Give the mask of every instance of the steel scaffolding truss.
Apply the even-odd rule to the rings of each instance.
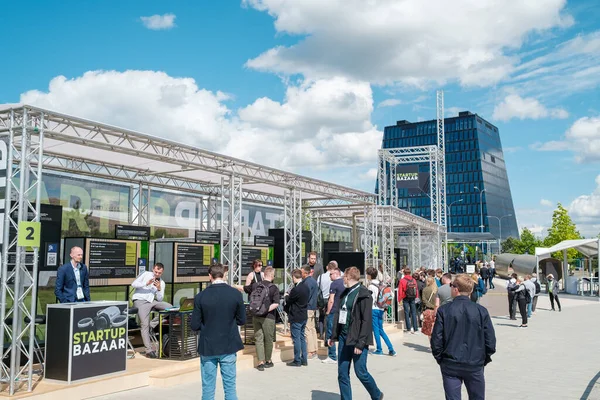
[[[221,262],[225,264],[229,265],[229,281],[238,285],[242,284],[241,248],[242,240],[241,218],[242,208],[242,179],[233,175],[228,178],[222,178],[221,203],[222,220],[221,227]],[[227,219],[222,218],[227,209]]]
[[[129,223],[133,225],[148,226],[150,218],[150,206],[151,188],[140,183],[138,186],[130,186],[130,191]]]
[[[321,219],[318,213],[313,211],[308,211],[309,225],[309,229],[311,233],[311,248],[317,252],[318,263],[319,261],[322,265],[324,261],[322,258],[322,232]]]
[[[285,249],[284,266],[285,270],[284,275],[284,286],[287,290],[292,281],[292,270],[302,267],[302,256],[301,252],[302,240],[302,204],[301,195],[299,191],[295,189],[291,189],[285,193],[284,222],[284,245]]]
[[[8,148],[5,202],[6,207],[3,238],[1,280],[0,344],[9,343],[9,346],[1,351],[2,360],[11,359],[8,367],[0,360],[0,385],[7,386],[11,395],[25,383],[28,391],[32,391],[32,380],[34,357],[36,301],[31,301],[28,307],[26,300],[30,295],[31,299],[37,299],[38,248],[28,249],[17,244],[17,235],[11,235],[11,231],[18,231],[19,223],[29,221],[40,222],[40,208],[42,168],[41,163],[44,141],[44,116],[37,117],[24,111],[21,115],[10,112],[10,124],[7,131],[0,135],[1,140],[7,139]],[[14,127],[17,120],[19,128]],[[26,361],[21,367],[22,359]]]
[[[215,231],[221,227],[218,221],[217,204],[217,199],[213,196],[208,197],[203,197],[201,200],[201,210],[202,230],[207,231]]]

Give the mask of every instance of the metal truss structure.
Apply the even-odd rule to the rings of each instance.
[[[7,386],[11,396],[24,385],[31,391],[34,358],[36,302],[30,301],[27,306],[27,298],[36,298],[38,265],[38,248],[32,249],[18,245],[16,233],[21,222],[31,221],[40,222],[40,207],[42,168],[41,161],[45,142],[44,131],[44,116],[31,113],[25,109],[18,115],[10,114],[8,127],[0,138],[6,141],[8,153],[7,158],[5,205],[1,277],[0,344],[9,343],[1,352],[0,371],[0,383]],[[4,363],[6,359],[10,360],[8,368]],[[21,360],[26,359],[23,366]]]
[[[242,241],[242,228],[241,224],[242,204],[242,179],[232,175],[227,178],[221,178],[221,208],[222,212],[221,235],[220,241],[221,249],[221,263],[229,265],[229,282],[234,282],[240,286],[242,283],[241,249]],[[227,219],[223,217],[227,211]]]
[[[1,276],[0,343],[12,343],[2,354],[4,359],[11,358],[10,366],[0,363],[0,391],[8,390],[12,394],[24,388],[31,391],[35,327],[38,251],[19,247],[9,232],[18,228],[19,222],[27,220],[39,221],[42,172],[56,172],[130,184],[130,211],[127,222],[140,225],[152,225],[149,200],[152,190],[161,189],[192,194],[202,201],[202,229],[219,230],[219,213],[222,245],[221,260],[229,265],[231,282],[241,282],[241,205],[245,202],[284,208],[286,237],[285,284],[291,283],[290,271],[301,265],[302,207],[330,207],[353,206],[362,210],[377,203],[374,194],[290,173],[152,136],[27,105],[0,106],[0,139],[6,142],[8,150],[4,226]],[[318,245],[320,218],[314,226]],[[22,367],[20,360],[26,360]]]
[[[439,227],[433,231],[436,238],[435,243],[432,249],[433,253],[434,266],[446,268],[447,262],[447,256],[443,248],[446,235],[446,191],[445,168],[445,152],[443,91],[437,91],[437,146],[423,146],[383,149],[379,150],[378,177],[378,202],[380,206],[389,205],[398,208],[398,193],[395,179],[397,166],[403,164],[429,163],[430,177],[430,191],[431,221]],[[416,225],[408,232],[411,238],[410,255],[413,268],[422,265],[421,254],[421,229]],[[395,235],[390,242],[394,243]]]

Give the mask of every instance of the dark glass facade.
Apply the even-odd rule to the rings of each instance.
[[[481,232],[481,222],[483,214],[483,232],[491,232],[496,238],[500,238],[500,226],[497,218],[503,217],[501,223],[501,236],[503,240],[510,236],[519,237],[514,208],[498,128],[477,115],[466,111],[453,118],[445,118],[446,180],[449,232]],[[413,123],[399,120],[396,125],[385,127],[382,148],[394,148],[433,145],[437,143],[437,129],[435,120]],[[399,189],[399,207],[420,216],[430,219],[429,183],[424,189]],[[418,164],[419,172],[429,172],[429,164]],[[480,206],[480,192],[483,188],[482,203]]]

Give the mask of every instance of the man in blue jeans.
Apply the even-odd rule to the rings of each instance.
[[[352,400],[352,393],[349,372],[353,361],[356,375],[367,391],[372,400],[381,400],[384,396],[371,375],[367,369],[368,346],[373,344],[372,317],[372,300],[370,291],[360,284],[360,271],[355,267],[350,267],[344,271],[344,280],[346,289],[340,299],[340,303],[335,315],[335,322],[332,337],[329,341],[330,346],[336,339],[339,343],[338,358],[338,377],[341,400]]]
[[[419,294],[418,288],[416,280],[412,277],[410,268],[405,267],[403,271],[404,276],[400,281],[398,285],[398,301],[402,301],[403,308],[405,313],[406,331],[414,334],[418,332],[418,327],[415,301]]]
[[[372,323],[376,346],[376,350],[371,354],[378,355],[383,355],[381,340],[382,337],[388,349],[388,354],[391,356],[396,356],[396,353],[383,327],[383,321],[385,309],[381,307],[377,304],[379,296],[379,288],[380,282],[377,278],[379,272],[373,267],[369,267],[367,270],[367,275],[370,281],[368,289],[371,293],[372,299]]]
[[[335,267],[330,270],[330,274],[331,282],[329,292],[329,297],[327,306],[326,327],[326,337],[327,341],[331,338],[334,324],[335,312],[337,311],[339,304],[339,300],[345,289],[344,282],[341,278],[341,272],[337,266],[337,262],[333,261],[330,263],[335,263]],[[337,364],[337,352],[335,343],[328,346],[328,356],[325,360],[321,361],[326,364]]]
[[[286,298],[285,307],[288,316],[294,349],[294,360],[286,365],[293,367],[297,367],[306,366],[308,358],[305,332],[308,316],[307,312],[309,296],[309,288],[302,280],[302,271],[296,268],[292,273],[292,278],[295,285]]]
[[[192,330],[199,331],[198,346],[198,352],[200,356],[202,388],[202,400],[213,400],[215,396],[217,370],[220,365],[225,396],[225,400],[237,400],[236,387],[236,370],[237,352],[244,348],[241,339],[238,328],[246,323],[246,314],[241,293],[228,285],[223,279],[224,275],[224,267],[220,264],[214,264],[209,269],[210,286],[195,296],[191,325]]]

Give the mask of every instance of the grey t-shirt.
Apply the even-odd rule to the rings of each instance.
[[[440,301],[440,306],[441,306],[450,302],[453,300],[451,293],[451,289],[450,284],[446,284],[441,286],[438,288],[437,298],[438,297]]]

